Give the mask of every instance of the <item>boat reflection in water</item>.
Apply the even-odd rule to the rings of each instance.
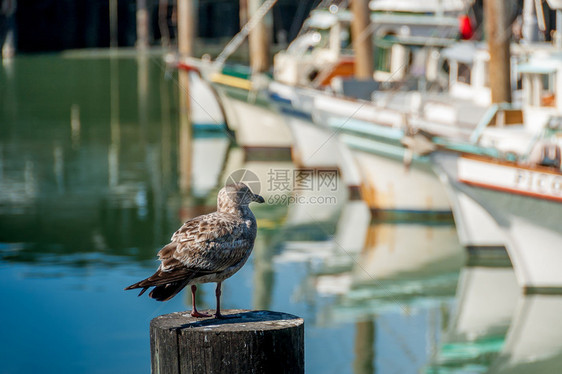
[[[297,251],[293,242],[277,257],[277,261],[302,261],[307,263],[309,268],[307,281],[296,290],[296,299],[312,303],[316,314],[312,320],[314,328],[334,328],[339,325],[353,330],[353,361],[348,370],[358,373],[371,373],[388,370],[418,371],[429,358],[428,354],[437,347],[452,304],[459,270],[464,262],[464,254],[460,247],[452,224],[428,225],[413,223],[369,222],[368,207],[364,202],[348,201],[342,211],[333,237],[322,241],[324,251],[320,253]],[[300,248],[312,247],[301,242]]]
[[[354,259],[350,267],[346,269],[339,269],[336,273],[328,266],[321,266],[313,276],[317,291],[321,294],[339,294],[338,300],[321,319],[333,321],[342,321],[357,319],[375,315],[388,310],[400,311],[404,312],[411,307],[425,309],[424,305],[439,305],[442,300],[451,300],[454,294],[459,270],[464,261],[464,252],[460,249],[453,224],[429,225],[413,223],[392,223],[378,222],[369,226],[364,248]]]
[[[559,327],[559,319],[562,312],[562,295],[527,295],[520,300],[507,336],[504,348],[497,359],[491,367],[490,373],[554,373],[559,372],[562,365],[562,332]]]
[[[440,349],[426,369],[425,373],[462,372],[499,374],[516,373],[557,373],[562,365],[562,332],[556,327],[562,310],[562,295],[523,295],[520,291],[513,269],[506,265],[480,263],[466,267],[462,270],[457,293],[456,309]]]
[[[482,260],[475,262],[470,259],[469,264],[462,269],[458,283],[455,306],[448,329],[444,336],[443,343],[425,372],[432,373],[438,373],[442,371],[467,370],[473,370],[484,373],[498,355],[504,344],[504,340],[513,316],[520,294],[514,272],[509,261],[502,260],[498,261]]]

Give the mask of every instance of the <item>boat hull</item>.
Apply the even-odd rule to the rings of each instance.
[[[543,168],[528,168],[519,166],[513,163],[502,163],[489,160],[470,157],[457,157],[458,179],[466,187],[465,192],[488,211],[506,237],[506,246],[520,285],[528,293],[562,293],[562,273],[559,268],[562,261],[562,231],[559,226],[562,215],[562,174]]]
[[[234,131],[237,143],[246,150],[271,150],[279,152],[289,157],[293,141],[291,133],[283,118],[265,103],[257,100],[252,102],[247,92],[237,92],[244,90],[215,84],[225,111],[227,123],[230,129]]]
[[[426,160],[417,160],[407,167],[402,159],[382,155],[375,152],[377,144],[370,144],[360,145],[356,140],[365,140],[345,137],[359,168],[362,178],[361,193],[376,216],[387,218],[398,218],[417,217],[421,219],[429,218],[442,219],[452,219],[448,198],[442,185],[432,170],[430,163]]]
[[[490,257],[507,256],[505,245],[506,238],[491,215],[465,190],[468,188],[458,181],[457,168],[457,161],[456,157],[449,153],[443,153],[439,152],[431,155],[431,160],[434,166],[434,170],[439,176],[449,197],[460,243],[472,254],[479,256]]]
[[[339,169],[343,182],[349,187],[358,189],[361,182],[361,177],[356,164],[351,154],[345,145],[339,139],[338,132],[327,126],[319,124],[312,120],[315,96],[321,94],[315,90],[289,86],[274,81],[270,86],[270,97],[284,117],[290,129],[294,140],[293,155],[293,160],[299,167],[317,169]]]
[[[421,219],[451,219],[452,217],[448,199],[444,189],[431,167],[428,159],[411,155],[401,143],[404,133],[404,115],[397,110],[377,107],[369,102],[350,100],[327,95],[318,98],[315,102],[315,121],[317,126],[330,129],[350,151],[358,167],[361,181],[361,195],[367,202],[374,214],[386,218],[406,218],[417,217]]]

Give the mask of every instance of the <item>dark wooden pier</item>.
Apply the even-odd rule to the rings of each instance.
[[[223,314],[231,318],[225,319],[207,318],[203,319],[190,317],[189,312],[180,312],[160,316],[152,320],[150,326],[152,374],[194,373],[304,373],[304,319],[289,314],[269,311],[225,310]]]

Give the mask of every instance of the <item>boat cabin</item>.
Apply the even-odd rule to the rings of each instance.
[[[459,24],[458,15],[465,10],[466,4],[460,0],[463,6],[444,11],[427,12],[425,8],[420,11],[418,1],[404,1],[392,2],[383,6],[382,2],[374,1],[371,4],[371,31],[373,36],[375,65],[373,79],[382,82],[400,81],[404,79],[414,58],[412,51],[432,47],[442,48],[455,42],[459,33]],[[354,75],[354,60],[350,27],[352,19],[351,12],[333,5],[328,9],[314,10],[304,24],[300,34],[287,48],[274,56],[274,79],[290,85],[321,86],[329,85],[333,76],[349,77]]]
[[[537,52],[529,54],[529,59],[518,66],[518,73],[521,77],[522,91],[522,108],[524,112],[524,119],[525,125],[529,130],[534,131],[544,128],[554,118],[558,118],[562,116],[562,94],[559,92],[562,87],[562,53],[558,52],[537,51]]]

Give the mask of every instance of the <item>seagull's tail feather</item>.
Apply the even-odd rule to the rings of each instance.
[[[149,297],[150,297],[158,301],[166,301],[174,297],[178,293],[187,285],[188,281],[178,281],[176,282],[169,283],[165,285],[157,286],[150,292]]]
[[[165,301],[170,299],[183,289],[197,274],[186,270],[188,269],[176,269],[178,270],[168,272],[159,270],[150,277],[140,281],[125,288],[127,290],[142,288],[138,296],[140,296],[145,293],[148,288],[155,287],[150,293],[149,296],[159,301]]]

